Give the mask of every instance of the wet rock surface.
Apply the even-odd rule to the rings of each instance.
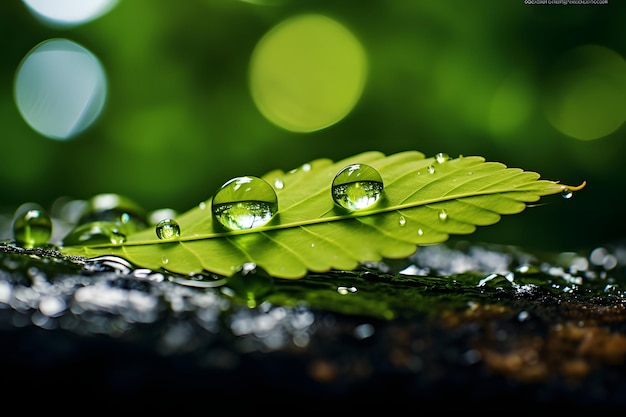
[[[76,407],[78,397],[85,410],[196,410],[231,415],[268,409],[293,412],[326,411],[367,411],[373,406],[416,412],[431,406],[439,410],[516,413],[533,409],[563,411],[621,410],[626,408],[626,312],[623,295],[623,245],[611,245],[586,254],[559,254],[545,259],[511,248],[479,246],[462,243],[422,248],[403,264],[364,265],[362,269],[310,275],[300,280],[271,280],[260,272],[228,283],[194,282],[152,271],[127,269],[110,260],[92,264],[81,259],[67,259],[52,250],[22,249],[5,244],[0,252],[0,364],[6,384],[6,395],[20,394],[32,400],[29,408]]]

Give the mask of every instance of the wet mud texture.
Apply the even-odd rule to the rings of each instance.
[[[3,253],[0,280],[0,368],[4,382],[3,398],[24,410],[71,410],[75,412],[184,411],[220,415],[255,413],[363,412],[368,411],[415,413],[445,411],[520,414],[535,410],[547,412],[594,412],[626,410],[626,313],[622,296],[567,296],[541,287],[512,291],[498,286],[489,291],[472,293],[471,300],[460,304],[441,301],[456,297],[455,289],[415,277],[421,294],[443,307],[385,318],[339,308],[310,307],[314,302],[279,305],[266,301],[252,307],[234,301],[215,288],[195,288],[160,279],[139,279],[112,271],[85,271],[66,262],[51,262],[44,256],[23,260],[24,255]],[[273,292],[285,294],[308,286],[309,294],[322,285],[368,288],[364,281],[390,284],[383,273],[368,272],[314,275],[295,282],[280,282]]]

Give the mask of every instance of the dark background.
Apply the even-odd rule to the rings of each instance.
[[[194,0],[182,3],[163,0],[121,0],[110,12],[90,22],[67,28],[47,26],[35,18],[21,1],[13,0],[0,5],[0,133],[2,167],[0,171],[0,211],[9,217],[18,205],[31,200],[49,208],[59,197],[85,199],[99,193],[112,192],[128,196],[148,210],[168,207],[182,212],[209,198],[222,183],[237,175],[261,175],[275,168],[289,170],[316,158],[340,159],[369,149],[390,153],[416,149],[426,154],[475,155],[541,173],[543,177],[576,186],[586,179],[587,187],[568,201],[555,197],[520,214],[503,218],[497,225],[479,229],[471,239],[565,251],[596,247],[625,236],[623,209],[626,100],[626,25],[626,3],[611,0],[605,5],[528,5],[522,0],[496,1],[338,1],[276,0],[272,1]],[[303,13],[321,13],[348,27],[367,53],[367,80],[359,102],[345,118],[326,128],[308,133],[289,132],[262,116],[251,97],[248,74],[251,56],[260,39],[281,21]],[[15,105],[13,85],[18,66],[27,53],[40,42],[53,38],[65,38],[84,46],[100,60],[107,74],[108,94],[105,109],[94,125],[69,141],[50,140],[29,127]],[[576,138],[576,132],[551,123],[551,115],[559,113],[572,126],[584,126],[592,137]],[[579,52],[590,45],[597,55],[584,55]],[[614,127],[604,119],[610,113]]]

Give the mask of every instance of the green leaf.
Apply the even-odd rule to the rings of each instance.
[[[452,234],[470,234],[479,226],[493,225],[504,215],[519,213],[543,196],[581,189],[585,184],[575,187],[566,186],[553,181],[539,179],[539,174],[516,168],[509,168],[498,162],[487,162],[480,156],[464,156],[454,159],[427,158],[418,151],[406,151],[387,156],[378,152],[367,152],[336,162],[326,159],[319,159],[288,172],[272,171],[261,177],[275,187],[278,200],[278,214],[264,226],[246,230],[228,231],[220,227],[212,218],[211,199],[176,218],[181,228],[181,236],[173,240],[159,240],[152,228],[129,235],[125,243],[87,246],[66,246],[60,249],[66,255],[93,257],[104,255],[120,256],[140,267],[191,275],[209,272],[230,277],[245,263],[253,262],[274,277],[296,279],[310,272],[325,272],[331,270],[352,270],[361,263],[409,256],[421,245],[442,243]],[[351,164],[365,164],[376,169],[383,179],[384,187],[380,200],[370,208],[349,212],[335,203],[331,194],[331,184],[339,171]]]

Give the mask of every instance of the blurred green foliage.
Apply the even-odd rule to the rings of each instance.
[[[211,196],[226,180],[239,175],[261,175],[273,169],[289,170],[318,157],[338,159],[370,149],[390,153],[414,149],[426,154],[475,155],[541,173],[544,178],[578,186],[585,179],[589,185],[569,201],[555,200],[476,233],[473,238],[507,244],[523,244],[567,250],[594,246],[625,236],[626,227],[621,217],[625,175],[622,160],[625,148],[626,83],[622,64],[626,51],[626,3],[612,0],[606,5],[527,5],[521,0],[503,2],[482,0],[425,2],[393,0],[345,1],[284,0],[280,1],[193,0],[182,3],[163,0],[122,0],[108,14],[83,25],[65,29],[48,27],[36,20],[19,0],[0,5],[0,39],[3,55],[0,67],[0,118],[2,155],[0,212],[9,213],[28,200],[49,207],[59,197],[85,199],[102,192],[126,195],[148,210],[168,207],[183,212]],[[361,43],[367,55],[367,77],[362,96],[350,113],[336,124],[310,133],[291,132],[273,124],[258,111],[251,97],[248,80],[251,55],[260,39],[281,21],[303,13],[318,13],[331,17],[349,29]],[[107,105],[95,125],[71,141],[54,141],[41,136],[25,123],[15,105],[13,89],[16,67],[36,44],[50,38],[67,38],[89,49],[103,63],[108,79]],[[593,58],[570,59],[583,46],[596,45],[604,58],[599,68]],[[553,119],[563,118],[586,128],[585,134],[598,137],[577,139]],[[611,129],[593,128],[608,117]],[[582,84],[589,86],[573,92],[566,90]]]

